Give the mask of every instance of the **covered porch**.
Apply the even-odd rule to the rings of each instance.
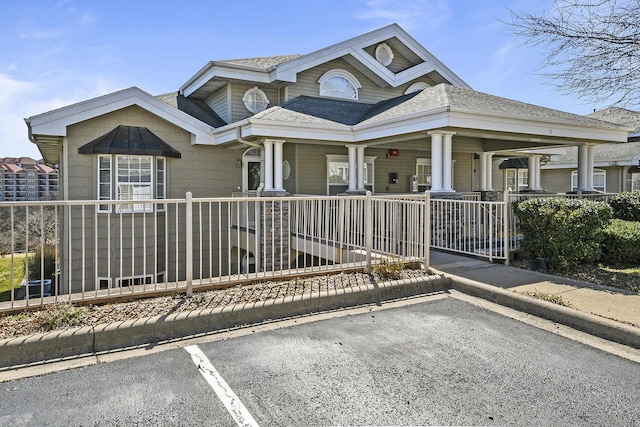
[[[367,191],[377,194],[419,193],[429,189],[433,197],[457,198],[462,193],[476,191],[483,194],[498,191],[544,192],[540,182],[540,169],[542,164],[568,147],[577,146],[579,151],[577,191],[584,194],[593,193],[594,148],[597,144],[626,141],[628,128],[586,117],[519,102],[445,84],[441,84],[391,100],[367,106],[349,101],[301,97],[269,109],[256,117],[218,129],[214,134],[216,143],[238,152],[239,163],[243,163],[243,177],[250,172],[244,169],[246,162],[241,160],[248,151],[259,161],[260,185],[242,187],[242,191],[261,191],[266,195],[307,194],[363,194]],[[513,161],[523,158],[528,178],[525,187],[512,188],[502,166],[506,160]],[[350,104],[358,105],[359,114],[342,115],[335,112],[345,110]]]

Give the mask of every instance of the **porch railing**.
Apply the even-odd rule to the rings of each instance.
[[[358,196],[354,197],[260,197],[193,199],[188,193],[185,199],[146,200],[134,203],[118,201],[69,201],[18,203],[0,203],[0,233],[3,237],[1,252],[6,260],[9,286],[0,291],[0,311],[57,302],[105,299],[163,292],[191,292],[197,286],[222,286],[249,281],[356,268],[370,269],[375,263],[387,260],[416,260],[428,266],[428,224],[424,223],[429,211],[428,195],[416,198]]]
[[[376,263],[388,260],[417,261],[429,267],[429,247],[508,262],[510,252],[519,247],[518,227],[511,209],[511,201],[525,196],[502,194],[502,201],[480,201],[472,197],[452,199],[437,198],[427,193],[409,195],[325,196],[193,198],[128,202],[107,201],[1,202],[0,210],[0,278],[6,286],[0,290],[0,311],[60,301],[97,300],[157,292],[191,292],[196,287],[223,286],[250,281],[357,268],[369,271]]]

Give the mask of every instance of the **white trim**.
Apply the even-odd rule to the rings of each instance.
[[[607,182],[606,173],[606,169],[593,168],[593,177],[600,175],[604,177],[604,181],[603,183],[602,190],[596,190],[596,186],[593,186],[593,190],[605,192],[607,191],[606,180]],[[578,191],[578,170],[572,170],[570,178],[570,185],[571,191]],[[574,178],[575,177],[576,184],[574,187]],[[598,188],[602,186],[597,186]]]
[[[415,73],[423,75],[431,71],[435,71],[452,84],[466,88],[471,87],[454,73],[398,25],[391,24],[384,27],[330,46],[281,64],[277,66],[274,75],[274,79],[290,82],[296,82],[297,74],[308,69],[346,55],[350,55],[369,69],[391,86],[396,87],[406,83],[416,78]],[[396,38],[424,62],[416,65],[400,73],[396,74],[381,64],[372,56],[366,52],[365,48],[392,38]]]
[[[392,63],[395,56],[390,46],[386,43],[380,43],[375,50],[375,54],[376,60],[385,66],[389,66]]]
[[[211,134],[214,128],[177,109],[136,87],[126,89],[84,101],[28,118],[31,127],[32,135],[67,136],[67,127],[74,124],[134,105],[138,106],[156,115],[185,130],[195,136],[195,142],[199,144],[215,144],[214,138]]]
[[[326,154],[326,173],[327,195],[330,195],[330,186],[349,186],[349,181],[347,177],[347,183],[337,183],[331,184],[329,181],[329,162],[336,162],[345,163],[349,166],[349,158],[348,154],[344,155],[338,154]],[[372,193],[375,193],[375,161],[377,158],[377,156],[364,156],[364,164],[373,164],[373,171],[366,171],[371,173],[371,178],[372,182],[368,183],[366,174],[364,177],[364,186],[371,186]]]
[[[187,96],[198,90],[213,78],[242,80],[265,84],[277,81],[296,83],[298,73],[338,58],[345,57],[350,57],[372,72],[379,84],[384,83],[393,87],[397,87],[435,70],[445,80],[454,85],[465,88],[471,87],[439,60],[397,24],[392,24],[367,33],[357,36],[277,65],[267,70],[227,63],[213,61],[208,63],[192,77],[179,88],[180,92]],[[394,73],[372,56],[365,49],[373,45],[383,43],[392,38],[396,39],[410,50],[423,61],[399,73]]]
[[[343,69],[333,69],[326,72],[318,79],[319,87],[319,95],[323,97],[330,97],[337,98],[359,100],[359,90],[362,86],[358,79],[351,73]],[[323,86],[330,80],[337,77],[345,79],[353,86],[355,93],[355,97],[341,96],[337,96],[327,95],[323,94]]]
[[[246,91],[245,92],[242,98],[245,108],[250,112],[254,114],[258,113],[262,111],[266,110],[270,102],[265,92],[258,88],[258,86],[254,86]],[[248,97],[253,94],[259,95],[262,99],[263,105],[260,107],[256,107],[251,104],[253,100]]]
[[[256,193],[256,190],[248,190],[248,169],[249,163],[260,163],[260,183],[264,182],[264,161],[262,157],[262,150],[256,147],[251,147],[244,151],[242,155],[242,192]],[[260,154],[256,156],[247,154],[253,151],[258,151]]]
[[[632,173],[631,176],[631,192],[640,190],[640,173]]]
[[[430,87],[430,85],[424,82],[416,82],[411,85],[406,89],[404,93],[405,95],[419,91],[423,90],[429,87]]]

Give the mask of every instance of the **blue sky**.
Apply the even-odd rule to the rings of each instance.
[[[586,114],[602,106],[586,105],[573,98],[557,94],[555,89],[536,74],[541,56],[539,51],[514,39],[509,27],[500,21],[510,20],[510,10],[538,13],[553,8],[553,0],[290,0],[270,2],[247,0],[225,1],[158,1],[133,0],[85,1],[75,0],[43,1],[1,0],[0,9],[3,24],[0,28],[0,157],[19,156],[41,157],[35,145],[29,142],[24,118],[131,86],[137,86],[154,95],[175,91],[210,60],[308,53],[394,22],[399,24],[420,43],[476,90],[500,96],[580,114]]]

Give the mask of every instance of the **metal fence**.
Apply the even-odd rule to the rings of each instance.
[[[1,250],[9,266],[4,268],[8,282],[16,285],[0,293],[0,310],[13,309],[55,302],[94,300],[167,292],[192,292],[195,287],[220,286],[257,280],[358,268],[369,270],[375,263],[392,260],[428,262],[428,227],[424,222],[429,208],[428,195],[415,198],[359,196],[349,197],[243,197],[195,199],[188,193],[185,199],[149,200],[138,203],[125,203],[121,201],[67,201],[0,204],[0,233],[3,237]]]
[[[368,271],[377,263],[389,261],[417,261],[429,267],[429,247],[508,263],[509,252],[518,249],[521,238],[510,202],[527,197],[549,197],[553,195],[502,194],[501,201],[482,201],[472,194],[453,199],[437,198],[430,194],[395,195],[258,197],[238,194],[228,198],[193,199],[189,192],[184,199],[146,200],[140,202],[106,201],[0,202],[0,263],[0,279],[10,284],[0,291],[0,311],[60,301],[98,300],[155,293],[178,292],[191,293],[194,289],[358,268]]]

